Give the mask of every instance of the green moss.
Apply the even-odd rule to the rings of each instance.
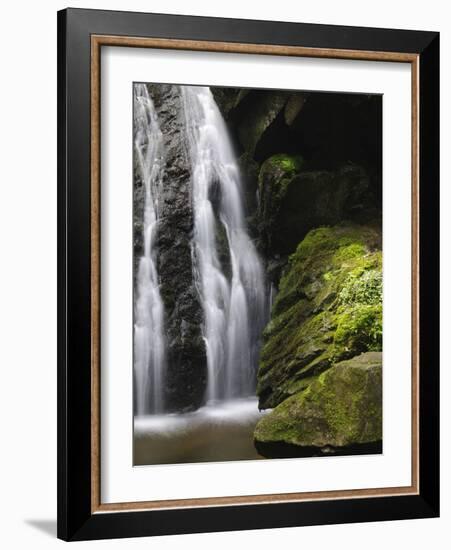
[[[380,270],[370,269],[362,271],[359,269],[351,271],[339,294],[339,301],[340,305],[345,306],[352,305],[356,303],[362,303],[374,305],[379,305],[382,301],[382,273]]]
[[[277,214],[281,203],[286,193],[293,175],[300,171],[303,165],[304,161],[301,156],[295,156],[284,154],[276,154],[267,159],[262,165],[259,172],[258,181],[261,198],[261,203],[263,210],[260,214],[261,219],[266,221],[266,223],[270,223]]]
[[[267,239],[266,246],[271,248],[273,240],[278,238],[273,230],[279,217],[281,207],[284,202],[294,176],[300,171],[304,163],[303,159],[300,155],[277,154],[265,160],[260,169],[258,177],[259,199],[259,208],[258,215],[260,222],[260,232],[263,237]]]
[[[308,377],[303,377],[299,379],[296,379],[292,382],[286,386],[286,394],[293,395],[297,393],[301,392],[305,390],[309,387],[311,383],[315,381],[318,378],[315,376],[306,376]]]
[[[255,430],[254,437],[259,443],[282,442],[305,447],[318,447],[331,446],[337,448],[380,441],[382,437],[382,375],[381,354],[369,352],[340,363],[325,372],[309,385],[305,391],[299,392],[287,399],[259,422]]]
[[[346,309],[340,308],[337,318],[337,326],[334,337],[334,342],[333,359],[336,360],[354,355],[357,353],[365,351],[382,351],[382,304],[370,304],[358,303]]]
[[[365,255],[366,249],[363,243],[357,242],[351,242],[353,243],[341,245],[337,251],[334,256],[334,261],[335,265],[339,265],[343,263],[356,258],[360,258]]]
[[[278,169],[284,172],[286,176],[292,175],[301,169],[304,163],[303,157],[299,155],[277,154],[267,159],[262,166],[262,174],[266,171],[271,170]]]
[[[380,238],[379,232],[373,228],[365,226],[344,225],[332,227],[322,227],[310,232],[291,256],[280,281],[279,291],[272,309],[271,320],[264,331],[257,390],[262,408],[271,408],[279,404],[297,389],[304,388],[306,384],[303,380],[312,378],[331,367],[334,362],[367,351],[382,350],[382,255],[377,248]]]

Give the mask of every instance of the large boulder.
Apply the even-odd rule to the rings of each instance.
[[[261,455],[271,457],[320,455],[334,453],[339,454],[381,451],[382,433],[382,354],[378,352],[368,352],[347,360],[340,362],[322,374],[305,390],[289,398],[260,420],[256,427],[254,435],[256,447]]]
[[[272,308],[271,319],[263,334],[263,343],[258,373],[257,391],[260,409],[273,408],[292,395],[306,388],[317,376],[337,362],[366,351],[380,351],[382,347],[382,270],[381,233],[379,227],[349,224],[330,227],[322,227],[311,231],[299,245],[295,253],[291,256],[280,281],[279,290]]]
[[[323,225],[333,225],[344,219],[360,222],[380,216],[376,199],[373,192],[371,179],[362,167],[352,164],[346,164],[334,171],[320,170],[305,170],[305,163],[302,157],[298,155],[276,154],[267,159],[261,167],[259,175],[259,228],[263,244],[270,255],[277,254],[282,255],[291,253],[310,229]]]

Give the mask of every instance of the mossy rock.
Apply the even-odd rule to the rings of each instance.
[[[260,172],[262,177],[266,176],[268,173],[278,181],[283,178],[292,176],[300,170],[304,162],[302,156],[298,155],[291,155],[280,153],[281,154],[276,154],[268,158],[263,164]]]
[[[284,255],[292,253],[310,229],[323,225],[334,225],[345,219],[361,223],[379,216],[374,208],[375,200],[371,189],[370,178],[362,167],[351,164],[345,164],[336,171],[314,170],[307,170],[302,157],[279,154],[268,158],[261,167],[259,177],[259,213],[261,238],[268,253]]]
[[[274,246],[274,242],[278,240],[276,233],[283,204],[294,176],[299,173],[304,163],[302,156],[298,155],[290,155],[281,153],[274,155],[265,160],[260,169],[258,177],[258,186],[259,200],[258,215],[260,222],[260,233],[263,240],[268,251],[279,251]]]
[[[380,351],[382,347],[382,256],[380,248],[381,232],[377,227],[353,225],[329,226],[310,231],[292,255],[280,281],[279,290],[272,309],[270,321],[265,329],[258,373],[257,391],[260,408],[272,408],[303,388],[334,363],[366,351]]]
[[[283,445],[288,445],[293,456],[293,446],[297,447],[299,455],[329,453],[380,447],[382,439],[382,354],[378,352],[367,352],[351,359],[340,362],[322,374],[304,390],[287,399],[259,421],[254,432],[255,442],[260,453],[266,456],[283,456]]]

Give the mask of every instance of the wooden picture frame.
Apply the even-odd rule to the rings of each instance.
[[[349,27],[74,9],[58,12],[58,537],[67,540],[78,540],[247,529],[414,518],[435,517],[439,514],[439,288],[438,283],[439,229],[439,34],[430,32]],[[412,68],[412,370],[412,486],[309,493],[294,493],[110,504],[100,502],[100,125],[100,51],[103,46],[156,48],[358,60],[408,62]]]

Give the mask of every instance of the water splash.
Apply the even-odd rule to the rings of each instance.
[[[195,260],[194,275],[201,298],[204,314],[203,335],[206,343],[208,376],[207,402],[253,395],[255,387],[255,372],[258,359],[261,332],[266,318],[266,304],[263,271],[258,254],[247,232],[243,210],[240,174],[225,123],[209,88],[205,87],[181,86],[186,122],[193,188],[194,225],[193,254]],[[229,272],[220,260],[219,239],[221,233],[225,234],[226,247],[229,257]]]
[[[138,265],[136,283],[134,339],[134,377],[137,415],[162,412],[164,407],[163,391],[165,363],[164,316],[164,309],[159,290],[156,257],[155,242],[158,223],[158,199],[163,171],[163,138],[153,103],[145,84],[134,84],[134,146],[135,156],[144,187],[143,224],[142,230],[143,252]]]

